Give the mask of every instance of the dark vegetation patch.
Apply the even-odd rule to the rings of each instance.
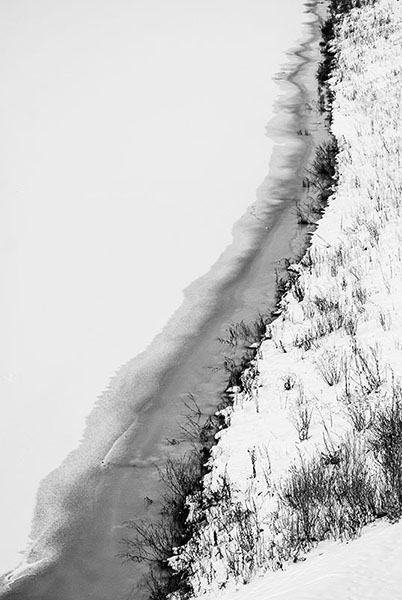
[[[188,498],[196,498],[197,505],[201,510],[214,501],[213,495],[206,500],[203,494],[203,477],[208,471],[207,463],[215,440],[216,433],[227,425],[226,419],[219,414],[207,416],[203,414],[194,397],[190,394],[185,404],[186,411],[181,428],[186,440],[192,444],[192,450],[181,456],[168,458],[163,469],[159,469],[159,478],[164,491],[162,495],[162,509],[159,517],[154,523],[147,520],[129,520],[125,524],[129,533],[122,541],[123,551],[118,555],[122,560],[148,564],[149,568],[143,578],[142,588],[147,590],[150,600],[165,600],[168,594],[178,591],[183,599],[190,593],[187,572],[173,570],[167,561],[174,555],[174,548],[186,544],[191,538],[198,524],[196,520],[188,520],[189,511]],[[226,389],[237,386],[239,390],[244,389],[243,377],[245,370],[250,368],[258,347],[266,332],[268,318],[260,315],[253,323],[247,324],[243,321],[232,324],[226,329],[226,336],[219,340],[230,355],[223,358],[223,365],[216,367],[227,372]],[[243,533],[250,529],[249,520],[244,519],[239,506],[233,506],[233,518],[236,518]],[[233,394],[229,391],[224,391],[218,411],[233,403]],[[215,499],[217,503],[225,500],[230,507],[230,489],[227,485]],[[251,545],[247,551],[251,557],[252,551]]]
[[[259,314],[256,320],[252,323],[246,324],[243,320],[237,323],[231,324],[226,330],[226,336],[218,339],[225,348],[225,353],[222,365],[213,368],[217,370],[224,370],[227,375],[227,387],[230,388],[236,386],[242,391],[244,387],[243,375],[246,370],[250,368],[256,355],[257,349],[265,335],[269,321],[269,317]]]
[[[296,560],[319,542],[328,539],[351,539],[360,534],[363,527],[379,518],[386,518],[393,523],[402,517],[402,392],[399,384],[393,386],[392,395],[387,404],[379,409],[362,437],[356,432],[337,447],[328,447],[327,452],[318,454],[310,460],[301,459],[299,464],[293,466],[280,489],[280,503],[275,522],[278,528],[278,534],[284,534],[285,559]]]
[[[163,506],[160,517],[156,522],[152,522],[141,520],[133,520],[125,523],[130,533],[129,537],[122,539],[124,550],[118,555],[121,559],[138,563],[145,562],[149,564],[149,569],[143,580],[143,586],[149,593],[150,600],[165,600],[168,594],[179,590],[183,594],[188,593],[187,573],[174,571],[169,565],[167,561],[172,556],[174,547],[184,544],[190,539],[193,533],[192,523],[187,521],[188,514],[187,497],[201,490],[204,471],[202,455],[198,449],[194,448],[191,452],[177,458],[168,458],[165,467],[159,472],[161,483],[165,491],[162,497]]]
[[[329,124],[332,120],[332,116],[333,93],[329,85],[329,80],[336,66],[336,55],[335,44],[337,27],[347,13],[356,8],[361,8],[368,5],[373,5],[376,0],[329,0],[329,15],[327,19],[321,26],[321,41],[320,43],[322,58],[317,71],[317,78],[319,89],[319,106],[322,112],[327,114]]]
[[[303,186],[314,192],[304,200],[296,203],[296,211],[299,224],[306,225],[315,225],[323,213],[328,203],[328,199],[334,191],[337,185],[338,178],[337,167],[338,144],[336,138],[331,134],[329,134],[329,140],[320,145],[316,150],[314,159],[310,167],[307,171],[307,176],[303,181]]]

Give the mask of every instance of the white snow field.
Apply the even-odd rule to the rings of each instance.
[[[0,393],[3,407],[0,436],[0,460],[3,485],[0,500],[0,572],[16,565],[27,542],[37,485],[80,441],[86,416],[116,370],[150,343],[182,301],[182,289],[210,268],[231,240],[231,227],[255,200],[256,190],[268,172],[272,144],[264,135],[264,127],[271,117],[279,89],[272,78],[286,61],[285,53],[302,34],[303,0],[208,0],[204,1],[164,0],[2,0],[0,7],[0,78],[3,88],[0,100],[1,248],[4,291],[0,299],[1,337]]]
[[[401,509],[402,253],[402,132],[400,119],[402,103],[402,6],[398,0],[380,0],[350,12],[335,32],[336,69],[330,83],[334,94],[332,131],[338,143],[338,185],[312,238],[311,247],[300,264],[292,266],[293,282],[282,301],[282,312],[269,328],[254,365],[244,376],[244,389],[233,389],[233,405],[224,410],[228,427],[218,433],[201,502],[198,496],[189,498],[190,518],[198,524],[193,538],[172,557],[170,564],[188,571],[195,598],[248,600],[276,598],[293,600],[368,599],[396,600],[402,597],[401,539]]]
[[[322,542],[316,549],[311,551],[307,561],[290,565],[285,571],[271,572],[260,578],[256,577],[246,586],[234,587],[222,594],[213,594],[205,597],[214,598],[218,597],[227,600],[321,600],[393,600],[401,598],[402,578],[400,566],[400,558],[402,550],[402,523],[394,525],[382,523],[367,527],[359,538],[353,540],[346,544],[342,542]]]

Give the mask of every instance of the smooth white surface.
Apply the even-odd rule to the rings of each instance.
[[[302,33],[302,1],[230,0],[205,1],[163,0],[3,0],[0,5],[0,148],[1,178],[0,255],[2,262],[0,385],[3,411],[0,421],[0,444],[2,491],[0,498],[0,571],[13,567],[26,543],[37,484],[79,441],[87,413],[117,367],[145,348],[181,302],[183,288],[208,269],[231,239],[231,227],[255,198],[255,191],[267,173],[271,147],[263,132],[279,89],[271,79],[286,60],[284,53]]]

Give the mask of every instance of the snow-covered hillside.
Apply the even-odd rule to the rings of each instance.
[[[171,564],[186,574],[195,597],[218,598],[334,598],[373,598],[371,570],[374,563],[384,566],[384,575],[380,598],[399,599],[402,581],[395,551],[379,563],[380,554],[402,546],[399,525],[377,521],[397,522],[402,512],[402,164],[402,132],[400,123],[402,100],[402,6],[398,0],[377,0],[346,12],[335,19],[335,68],[330,84],[334,94],[331,129],[338,146],[336,187],[302,263],[291,267],[291,286],[282,301],[282,312],[270,327],[254,366],[244,376],[242,389],[233,389],[233,404],[224,410],[227,427],[218,433],[218,443],[213,449],[203,491],[190,499],[190,519],[196,524],[194,537],[171,559]],[[323,590],[321,576],[332,574],[331,589]],[[359,578],[359,595],[351,594],[352,577]],[[272,571],[244,588],[257,575]],[[363,532],[361,540],[340,544],[354,539]]]

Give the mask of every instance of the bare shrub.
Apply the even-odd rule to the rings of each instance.
[[[396,519],[402,517],[402,391],[399,384],[394,384],[390,404],[383,407],[378,411],[370,430],[369,445],[378,464],[379,464],[384,480],[383,498],[385,510],[389,518]]]
[[[170,594],[176,594],[179,592],[182,598],[188,597],[191,591],[191,587],[188,582],[188,573],[185,571],[173,572],[168,575],[164,572],[154,567],[151,567],[144,583],[144,588],[149,592],[149,600],[166,600]]]
[[[214,544],[218,546],[218,539],[225,541],[220,547],[220,554],[228,572],[238,581],[247,583],[258,567],[263,566],[265,553],[263,541],[263,530],[259,521],[258,512],[254,503],[250,498],[247,506],[237,500],[234,493],[226,472],[220,476],[220,486],[213,491],[209,490],[204,500],[204,506],[214,509]],[[266,454],[268,463],[266,467],[262,466],[263,475],[270,484],[270,467],[268,454]],[[252,462],[253,473],[256,474],[256,454],[254,448],[250,454]]]
[[[240,345],[249,345],[262,340],[266,332],[267,320],[263,315],[259,314],[256,320],[249,324],[247,324],[242,320],[239,322],[230,324],[226,330],[226,337],[217,339],[223,344],[228,345],[235,349]]]
[[[246,352],[239,358],[234,358],[226,356],[224,357],[223,366],[224,371],[228,374],[228,386],[232,387],[236,386],[243,390],[243,384],[242,377],[245,370],[249,367],[254,356],[253,352]]]
[[[377,402],[375,401],[375,397],[369,397],[360,393],[355,389],[348,394],[344,394],[341,398],[345,406],[347,417],[355,431],[359,433],[365,431],[372,425],[377,409]]]
[[[164,506],[163,513],[169,516],[174,522],[178,532],[182,536],[189,526],[186,522],[188,511],[186,503],[186,499],[200,490],[202,486],[202,477],[203,471],[202,460],[202,456],[198,451],[194,450],[178,458],[168,457],[165,467],[159,471],[161,481],[164,485],[165,491],[163,495]]]
[[[223,364],[212,369],[215,370],[224,370],[228,376],[227,383],[228,387],[238,386],[242,390],[244,386],[243,379],[243,374],[250,366],[256,354],[258,346],[261,341],[269,332],[267,329],[267,317],[261,314],[255,319],[256,320],[247,325],[243,320],[237,323],[231,325],[226,329],[227,335],[225,338],[217,338],[220,342],[228,347],[229,352],[224,357]]]
[[[202,454],[194,450],[179,458],[168,458],[165,468],[159,471],[160,479],[164,486],[163,505],[160,518],[154,522],[142,520],[128,520],[124,524],[130,532],[130,536],[123,539],[121,543],[124,548],[117,556],[125,561],[132,561],[138,563],[148,563],[151,567],[143,577],[143,586],[149,590],[152,600],[158,600],[165,598],[164,594],[179,590],[187,590],[186,576],[185,572],[176,572],[169,566],[168,559],[172,556],[174,547],[184,544],[192,536],[194,524],[187,520],[188,510],[186,499],[200,491],[202,484]]]
[[[324,380],[329,386],[332,386],[339,383],[345,371],[345,358],[343,354],[336,351],[335,348],[324,352],[320,358],[316,360],[317,369]]]
[[[322,506],[326,504],[329,496],[328,481],[325,475],[325,469],[321,460],[310,462],[301,459],[299,464],[291,467],[289,474],[280,491],[281,504],[292,513],[293,519],[289,520],[293,532],[292,539],[297,540],[301,548],[309,546],[325,536],[320,530]]]
[[[306,351],[310,350],[314,344],[315,337],[310,328],[301,333],[297,333],[293,343],[295,347],[304,349]]]
[[[368,346],[366,350],[355,341],[353,348],[353,352],[356,368],[356,372],[358,379],[361,392],[367,395],[379,391],[384,381],[385,376],[383,370],[380,360],[380,351],[378,346]]]
[[[316,308],[316,313],[314,316],[314,327],[317,338],[322,337],[340,329],[344,326],[347,316],[341,308],[339,300],[330,297],[318,296],[313,297],[313,304]]]
[[[241,578],[242,583],[247,583],[249,582],[257,567],[261,565],[258,559],[262,540],[262,531],[259,523],[257,511],[248,509],[243,506],[239,503],[235,503],[230,509],[230,522],[232,526],[231,535],[231,540],[226,549],[226,558],[229,572],[237,579]]]
[[[319,190],[319,194],[321,202],[326,202],[332,191],[332,186],[336,183],[337,173],[336,158],[338,151],[337,139],[332,135],[330,141],[324,143],[317,148],[315,157],[309,172],[313,183]]]
[[[123,538],[122,543],[126,549],[117,555],[125,561],[141,562],[145,561],[155,563],[161,568],[165,566],[165,562],[171,554],[172,548],[176,545],[180,538],[177,533],[176,527],[170,518],[165,517],[156,523],[152,523],[142,520],[125,522],[124,524],[130,531],[130,537]]]
[[[198,441],[201,433],[203,416],[202,412],[193,394],[188,394],[187,399],[184,404],[186,410],[186,414],[182,416],[183,420],[180,426],[180,428],[184,434],[187,439],[193,441]]]
[[[280,505],[276,521],[280,524],[285,521],[290,529],[286,535],[286,541],[295,545],[285,553],[296,558],[303,551],[307,550],[320,541],[331,538],[351,538],[359,534],[363,526],[374,519],[379,510],[379,502],[377,490],[367,464],[365,450],[359,442],[349,439],[340,446],[337,461],[328,461],[326,455],[317,455],[311,460],[300,459],[299,463],[291,468],[288,478],[283,482],[280,491]]]
[[[292,417],[293,424],[298,434],[299,441],[301,442],[309,439],[310,435],[310,428],[312,417],[312,409],[306,397],[302,386],[299,386],[298,394],[296,400],[295,408]]]

